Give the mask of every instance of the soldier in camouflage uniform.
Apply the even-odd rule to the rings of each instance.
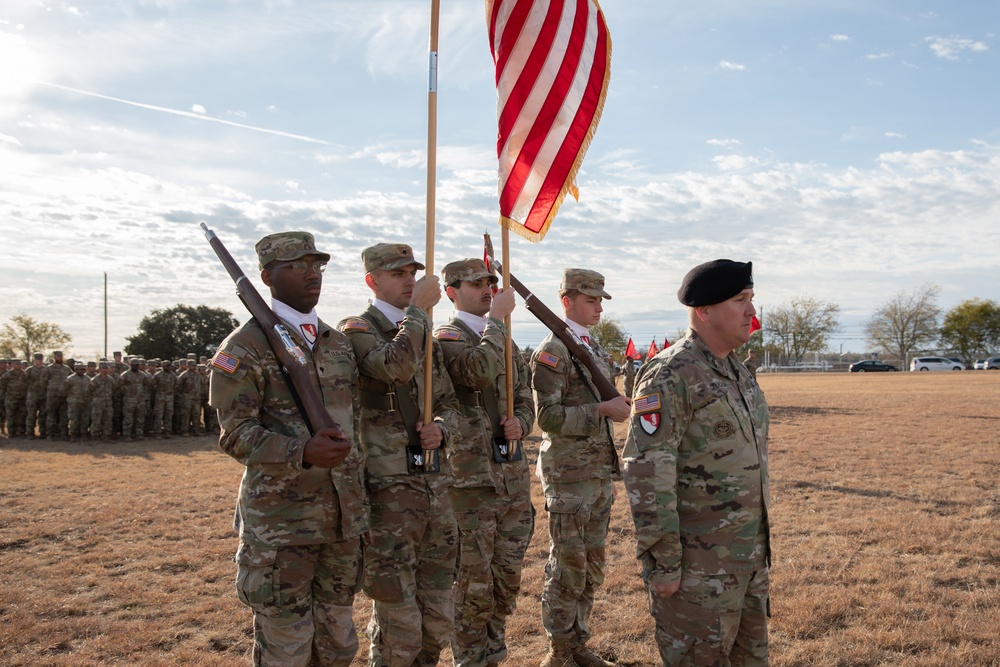
[[[69,365],[63,362],[63,351],[53,351],[53,363],[46,367],[45,379],[46,395],[46,431],[48,439],[58,439],[66,437],[68,418],[67,406],[62,393],[63,381],[74,372]]]
[[[256,244],[262,280],[271,290],[272,307],[306,357],[309,373],[338,429],[326,428],[311,435],[296,405],[280,366],[257,320],[253,318],[226,337],[212,361],[209,403],[219,411],[222,428],[220,447],[245,466],[235,518],[241,541],[236,555],[238,596],[254,613],[254,664],[281,667],[348,667],[358,650],[358,636],[352,617],[354,596],[361,586],[362,557],[361,536],[368,528],[363,485],[363,462],[359,443],[358,366],[348,339],[318,318],[314,309],[320,297],[323,271],[330,255],[317,251],[311,233],[289,232],[267,235]]]
[[[111,373],[111,363],[104,361],[99,363],[99,374],[92,379],[87,390],[87,396],[90,408],[90,433],[93,438],[108,439],[112,438],[113,416],[113,396],[115,392],[116,382]]]
[[[46,397],[45,390],[45,376],[44,355],[36,352],[33,356],[33,363],[25,372],[27,385],[26,398],[26,417],[25,432],[29,437],[34,438],[37,423],[40,438],[44,438],[46,434],[45,430],[46,426],[45,421],[46,417],[45,408]]]
[[[4,375],[5,383],[4,387],[7,431],[9,438],[25,436],[26,410],[27,378],[20,359],[12,359],[10,365],[10,370]]]
[[[565,345],[550,333],[531,358],[538,424],[544,432],[537,463],[537,472],[542,481],[550,536],[550,549],[542,598],[542,620],[551,645],[543,667],[603,667],[610,665],[585,646],[591,635],[588,624],[596,590],[605,578],[605,546],[613,499],[613,480],[620,478],[620,468],[610,421],[625,422],[630,412],[630,400],[622,396],[602,402],[587,369],[570,355]],[[590,336],[588,328],[600,322],[602,299],[609,298],[602,274],[584,269],[566,269],[559,292],[567,325],[590,352],[604,375],[611,380],[611,358]]]
[[[632,397],[636,375],[636,367],[633,359],[626,357],[624,361],[624,391],[626,396]]]
[[[177,435],[190,436],[194,435],[198,425],[197,417],[192,413],[199,408],[200,382],[196,370],[187,358],[179,361],[181,371],[177,377],[177,384],[175,388],[175,412],[178,422]]]
[[[455,667],[483,667],[507,658],[505,635],[506,619],[514,611],[520,586],[523,559],[534,529],[534,512],[530,496],[530,473],[527,457],[519,447],[522,436],[531,432],[534,421],[534,404],[524,361],[517,347],[513,346],[514,416],[508,419],[504,344],[508,334],[504,319],[514,308],[514,290],[500,291],[494,298],[493,289],[497,281],[481,259],[468,259],[447,264],[442,273],[447,295],[455,305],[456,317],[435,331],[460,405],[459,428],[451,443],[449,458],[455,479],[451,492],[460,534],[460,565],[455,587],[455,636],[451,644]],[[510,452],[510,443],[517,443],[516,455]]]
[[[9,369],[10,364],[10,360],[6,359],[0,359],[0,434],[6,434],[6,407],[5,403],[6,381],[3,379]]]
[[[200,388],[200,412],[201,422],[204,427],[201,434],[216,433],[218,430],[215,417],[215,411],[210,406],[208,401],[209,397],[209,380],[207,368],[207,364],[199,363],[196,367],[201,379]]]
[[[130,368],[121,375],[118,382],[121,394],[123,417],[122,435],[129,440],[140,439],[144,438],[144,427],[146,412],[147,391],[150,380],[149,376],[141,370],[142,362],[140,358],[132,357]]]
[[[75,363],[74,374],[67,377],[62,383],[61,393],[67,405],[69,438],[71,442],[75,442],[87,435],[85,423],[90,419],[85,419],[87,407],[87,390],[92,380],[86,375],[86,365],[83,361]]]
[[[425,390],[423,368],[427,333],[432,325],[427,311],[440,300],[441,290],[437,276],[425,276],[416,282],[416,271],[425,267],[414,259],[412,248],[403,244],[378,244],[362,251],[367,283],[377,298],[362,315],[341,321],[338,328],[349,336],[360,368],[362,416],[361,440],[365,453],[366,481],[371,503],[372,541],[366,552],[365,592],[374,602],[369,632],[370,644],[369,667],[431,667],[437,664],[441,649],[450,642],[453,626],[452,592],[458,548],[458,533],[449,492],[451,481],[450,466],[445,453],[456,423],[458,404],[438,345],[433,345],[432,384],[434,421],[424,424],[420,414]],[[436,458],[441,471],[426,473],[425,463]]]
[[[719,259],[694,268],[686,275],[677,297],[688,309],[690,328],[685,337],[657,356],[640,371],[625,450],[625,479],[637,536],[637,556],[641,560],[663,665],[673,667],[730,666],[763,667],[768,664],[767,619],[769,611],[768,441],[768,408],[760,386],[733,352],[748,341],[754,310],[752,264]]]
[[[172,438],[174,402],[174,393],[178,377],[173,372],[170,360],[163,360],[161,369],[153,376],[153,381],[155,401],[153,411],[152,433],[154,437],[162,434],[162,438]]]

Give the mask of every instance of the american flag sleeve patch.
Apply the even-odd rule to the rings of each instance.
[[[633,410],[635,414],[642,414],[661,410],[660,394],[656,393],[639,396],[633,400]]]
[[[536,358],[538,362],[548,366],[552,368],[556,368],[559,361],[559,357],[550,353],[542,351],[544,352],[539,352]]]
[[[230,374],[234,373],[240,364],[240,360],[222,351],[218,351],[212,361],[212,366]]]

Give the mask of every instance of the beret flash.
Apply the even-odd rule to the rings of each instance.
[[[738,294],[745,289],[753,287],[752,262],[739,262],[727,259],[718,259],[695,266],[685,276],[677,294],[679,301],[686,306],[694,307],[710,305],[722,302]]]

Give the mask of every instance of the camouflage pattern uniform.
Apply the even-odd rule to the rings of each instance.
[[[639,374],[624,456],[624,477],[637,534],[637,554],[642,564],[663,665],[677,666],[724,665],[767,666],[768,569],[769,554],[767,441],[769,422],[766,400],[755,379],[733,354],[718,359],[692,330],[685,337],[647,363]],[[656,594],[649,584],[670,584],[680,581],[680,591],[666,598]]]
[[[530,472],[526,455],[521,451],[520,460],[506,461],[503,452],[494,452],[494,434],[503,438],[499,418],[507,415],[507,400],[504,345],[508,330],[500,319],[489,318],[481,335],[458,317],[437,329],[434,335],[440,346],[461,408],[458,429],[450,445],[449,457],[455,480],[451,492],[460,534],[460,565],[455,586],[455,635],[452,646],[455,667],[480,667],[506,658],[506,619],[515,609],[520,588],[523,559],[534,529],[534,511],[530,496]],[[519,350],[514,345],[514,415],[519,421],[523,435],[530,434],[534,423],[534,404],[525,364]],[[461,261],[447,265],[443,276],[446,286],[458,280],[474,281],[489,275],[482,260],[473,260],[466,271]]]
[[[0,359],[0,434],[6,434],[6,407],[5,402],[6,382],[4,378],[9,369],[9,360],[5,359]]]
[[[218,432],[216,420],[215,410],[210,407],[209,402],[209,378],[207,372],[207,365],[199,363],[197,369],[200,376],[200,397],[199,401],[201,422],[204,426],[204,433],[214,433]]]
[[[164,361],[164,366],[153,376],[154,398],[152,432],[155,437],[162,433],[162,437],[167,438],[172,437],[174,402],[174,392],[177,381],[177,377],[170,368],[170,362]]]
[[[100,373],[92,379],[87,390],[87,396],[90,407],[90,435],[96,438],[108,439],[112,437],[113,419],[113,397],[116,386],[115,378],[111,374]],[[100,369],[110,369],[110,363],[101,361]]]
[[[57,352],[53,363],[46,367],[45,379],[46,393],[46,428],[47,438],[55,439],[67,437],[68,412],[66,403],[62,393],[64,380],[73,373],[72,368],[62,362],[62,352]]]
[[[79,374],[75,373],[65,379],[62,384],[62,394],[67,404],[69,437],[71,441],[76,441],[87,434],[86,424],[90,419],[86,419],[87,403],[87,392],[91,379],[85,374]],[[80,367],[81,361],[76,366]]]
[[[186,360],[181,362],[183,371],[178,374],[175,390],[175,416],[178,426],[174,433],[184,436],[192,436],[197,428],[197,421],[192,426],[192,412],[197,406],[197,396],[200,392],[200,381],[194,368],[186,364]]]
[[[633,360],[629,358],[625,358],[624,379],[624,390],[625,396],[630,397],[633,395],[634,386],[636,377],[636,368]]]
[[[456,421],[458,405],[438,344],[433,346],[433,413],[443,435],[442,447],[436,450],[441,472],[421,474],[422,468],[410,468],[409,447],[419,447],[401,415],[403,400],[420,411],[425,390],[423,368],[426,333],[431,325],[427,312],[415,306],[407,307],[404,318],[398,325],[373,306],[369,306],[363,316],[344,319],[338,326],[350,339],[360,367],[362,399],[361,441],[365,452],[365,474],[371,505],[372,542],[366,551],[365,593],[373,600],[373,614],[367,631],[371,641],[369,667],[432,667],[437,664],[441,649],[450,642],[453,628],[453,587],[458,549],[458,531],[449,491],[451,476],[447,452]],[[402,266],[417,264],[409,247],[401,244],[381,244],[375,247],[382,268],[390,268],[392,256],[404,255]],[[370,271],[371,248],[365,250],[365,271]]]
[[[123,422],[122,432],[124,437],[131,439],[144,437],[144,428],[146,413],[147,390],[150,379],[148,375],[137,368],[134,372],[131,368],[120,375],[118,384],[122,400]]]
[[[291,326],[288,332],[307,359],[307,368],[331,416],[353,445],[349,455],[337,468],[317,468],[303,461],[304,447],[311,436],[299,412],[274,354],[258,322],[253,318],[226,337],[212,361],[209,404],[218,409],[222,428],[220,447],[245,466],[235,515],[241,541],[236,555],[238,596],[254,613],[254,665],[344,667],[351,664],[359,645],[352,617],[354,596],[360,587],[362,564],[361,536],[368,528],[363,482],[363,462],[359,440],[358,367],[349,341],[319,319],[316,340],[312,350]],[[311,234],[292,232],[267,236],[256,245],[261,265],[305,249],[316,255]]]
[[[26,396],[26,415],[25,432],[30,437],[34,437],[36,424],[39,432],[39,436],[44,438],[46,434],[46,414],[45,410],[46,400],[45,384],[46,370],[42,362],[43,356],[39,353],[33,356],[35,361],[25,372],[27,385]]]
[[[562,644],[583,648],[591,635],[588,625],[596,590],[605,579],[605,547],[611,512],[613,480],[620,478],[620,466],[610,420],[599,416],[599,396],[592,384],[589,370],[581,363],[574,364],[565,345],[550,333],[533,354],[532,367],[538,424],[544,433],[537,462],[537,473],[542,481],[550,540],[550,549],[542,598],[543,625],[553,646]],[[564,275],[563,289],[576,289],[592,296],[605,295],[603,275],[582,269],[568,269]],[[588,344],[603,375],[611,380],[611,357],[592,339]]]
[[[5,383],[5,399],[7,432],[9,437],[17,437],[25,435],[26,411],[26,399],[28,379],[22,367],[21,360],[16,359],[12,361],[11,369],[4,375]]]

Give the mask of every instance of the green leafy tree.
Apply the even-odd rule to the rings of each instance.
[[[825,351],[831,335],[839,329],[839,306],[810,296],[800,296],[792,299],[789,303],[769,309],[767,317],[762,323],[765,339],[779,349],[788,361],[794,364],[800,362],[806,353]]]
[[[946,347],[957,351],[966,359],[972,359],[976,357],[987,356],[1000,347],[1000,305],[991,300],[971,299],[959,304],[945,314],[940,332],[942,344]]]
[[[628,337],[620,322],[612,318],[602,318],[599,323],[593,326],[589,327],[590,333],[593,338],[612,358],[617,360],[623,357],[627,345]]]
[[[73,338],[56,324],[37,321],[33,318],[21,313],[12,317],[9,323],[4,325],[0,333],[0,355],[7,357],[16,357],[24,359],[30,359],[33,352],[41,352],[61,347],[70,342]]]
[[[873,346],[889,353],[904,363],[908,362],[910,354],[924,345],[934,343],[939,337],[938,319],[942,310],[936,304],[939,288],[935,285],[927,283],[913,292],[900,291],[876,310],[866,327],[867,336]]]
[[[239,323],[231,313],[225,309],[202,306],[179,305],[165,310],[155,310],[140,321],[137,333],[127,339],[125,350],[128,354],[143,356],[147,358],[174,359],[191,352],[201,355],[211,356],[222,341]]]

